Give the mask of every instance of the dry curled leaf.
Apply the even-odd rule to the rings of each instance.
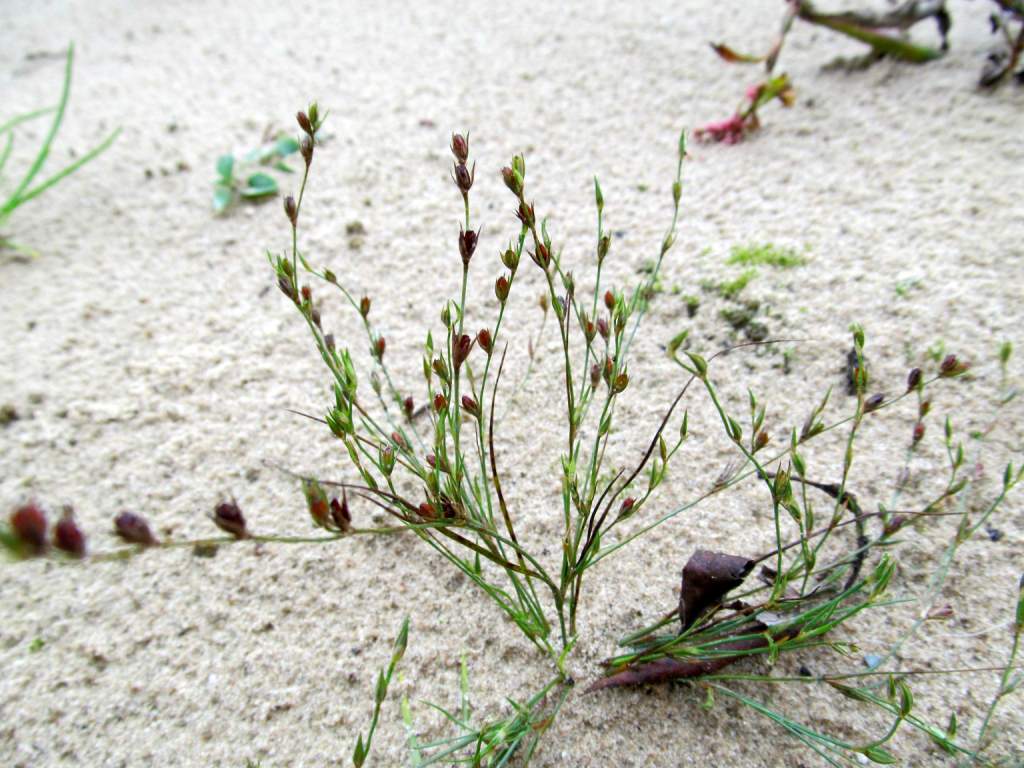
[[[754,562],[748,558],[705,550],[696,550],[683,568],[679,613],[683,631],[692,625],[696,619],[710,607],[718,605],[727,593],[741,584],[752,569]]]

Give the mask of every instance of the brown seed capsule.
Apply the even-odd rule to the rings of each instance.
[[[311,289],[309,285],[303,285],[300,290],[301,297],[304,302],[310,302],[312,299],[312,293]]]
[[[541,242],[537,247],[536,254],[532,254],[535,262],[543,269],[547,269],[550,263],[550,256],[549,249]]]
[[[517,268],[519,260],[519,256],[515,250],[508,248],[501,256],[502,263],[514,273]]]
[[[900,530],[908,521],[907,517],[900,515],[896,515],[884,526],[883,530],[884,536],[891,536]]]
[[[912,441],[915,445],[920,442],[923,438],[925,433],[925,424],[919,420],[915,425],[913,431],[913,436]]]
[[[610,311],[614,310],[615,304],[615,297],[611,291],[606,291],[604,297],[604,301],[606,308]]]
[[[378,360],[382,360],[386,349],[386,339],[382,336],[378,336],[375,341],[372,350],[373,354]]]
[[[453,133],[451,141],[451,150],[458,163],[465,164],[468,158],[469,147],[467,138],[462,135],[457,133]]]
[[[407,418],[411,420],[413,416],[415,408],[414,407],[414,401],[411,396],[407,396],[403,401],[403,408]]]
[[[10,524],[13,531],[23,546],[31,553],[37,554],[46,549],[46,538],[47,524],[45,512],[35,503],[30,502],[15,510],[11,515]]]
[[[211,518],[218,528],[238,539],[246,539],[249,535],[244,516],[236,501],[232,499],[231,501],[223,501],[218,503]]]
[[[74,520],[73,509],[69,506],[65,506],[62,517],[55,526],[53,536],[53,543],[56,548],[76,557],[83,557],[86,551],[85,536]]]
[[[869,413],[876,410],[884,404],[885,398],[884,393],[876,393],[865,400],[864,405],[864,414]]]
[[[500,276],[495,283],[495,294],[500,303],[504,304],[508,298],[510,286],[508,279],[504,276]]]
[[[290,299],[294,302],[298,301],[296,296],[294,285],[290,279],[283,275],[278,276],[278,285],[280,290]]]
[[[453,344],[453,349],[452,353],[454,369],[458,370],[467,358],[475,341],[470,336],[463,334]]]
[[[348,532],[351,528],[351,516],[347,500],[347,494],[343,491],[342,501],[339,501],[336,497],[331,499],[330,504],[331,517],[336,528],[341,532]]]
[[[364,319],[368,316],[371,306],[371,299],[367,296],[363,296],[360,301],[359,310],[361,315]]]
[[[633,508],[635,504],[635,499],[632,497],[628,497],[624,499],[620,506],[619,515],[621,517],[630,513]]]
[[[521,196],[522,188],[512,168],[508,167],[504,167],[501,171],[503,180],[506,186],[511,192],[517,196]]]
[[[329,333],[324,336],[324,344],[326,348],[330,351],[335,351],[335,340],[333,334]]]
[[[420,517],[426,520],[433,520],[437,519],[437,513],[435,507],[426,501],[419,506],[418,511]]]
[[[603,235],[599,241],[598,248],[598,265],[602,264],[610,249],[610,237],[607,235]]]
[[[433,404],[436,412],[440,412],[446,409],[447,405],[447,401],[444,395],[438,392],[434,397]]]
[[[303,111],[299,111],[296,115],[297,122],[303,132],[304,132],[311,137],[314,131],[313,126],[308,116]]]
[[[598,363],[594,363],[591,367],[590,376],[592,388],[596,389],[601,378],[601,367]]]
[[[477,342],[481,348],[490,356],[492,349],[492,339],[489,330],[485,328],[480,331],[477,336]]]
[[[475,418],[479,418],[479,406],[475,399],[467,395],[463,395],[461,399],[462,406],[465,411]]]
[[[300,143],[300,152],[307,167],[311,164],[314,148],[314,144],[312,138],[308,135],[303,137]]]
[[[599,318],[597,322],[597,329],[603,339],[608,340],[610,332],[609,326],[607,320],[603,318]]]
[[[907,384],[907,392],[910,392],[916,389],[920,386],[922,377],[922,372],[920,368],[914,368],[908,373]]]
[[[441,380],[447,382],[449,379],[449,374],[447,366],[442,358],[438,357],[432,362],[432,368]]]
[[[464,195],[468,194],[475,180],[475,163],[472,172],[468,169],[465,164],[460,162],[455,165],[453,175],[457,186]]]
[[[476,248],[478,239],[478,233],[472,230],[465,231],[460,228],[459,243],[459,250],[464,266],[468,267],[470,261]]]
[[[931,404],[930,400],[925,400],[920,403],[919,408],[919,419],[923,419],[930,412]]]
[[[757,435],[755,439],[755,444],[754,446],[756,452],[764,448],[770,440],[770,436],[763,428]]]
[[[960,362],[955,355],[948,355],[940,365],[940,376],[945,377],[955,377],[967,371],[969,367],[968,364]]]
[[[408,446],[404,438],[399,432],[396,431],[391,434],[391,439],[398,448],[404,450],[408,448]]]
[[[327,496],[320,484],[315,481],[310,480],[303,483],[303,489],[307,502],[308,510],[313,521],[317,527],[326,528],[330,520],[330,514],[329,503]]]
[[[533,204],[527,206],[525,202],[521,202],[516,213],[517,218],[525,225],[531,228],[535,226],[535,210]]]
[[[297,207],[295,199],[290,195],[285,197],[284,202],[284,210],[287,217],[293,226],[295,226],[297,222]]]
[[[624,391],[627,387],[630,379],[626,373],[622,373],[616,376],[612,387],[613,394],[618,394]]]
[[[117,515],[114,520],[115,532],[124,542],[140,545],[144,547],[153,546],[158,543],[144,518],[134,513],[125,511]]]

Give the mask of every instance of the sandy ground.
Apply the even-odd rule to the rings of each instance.
[[[728,115],[753,74],[717,62],[706,42],[767,43],[780,9],[778,2],[521,5],[446,3],[140,3],[94,0],[0,5],[0,100],[5,117],[53,100],[60,83],[62,47],[74,39],[78,54],[72,103],[55,158],[124,126],[111,153],[15,216],[11,229],[41,257],[0,264],[0,395],[22,418],[0,429],[0,506],[29,499],[74,505],[94,551],[114,549],[109,520],[123,508],[145,513],[163,536],[185,538],[211,533],[206,514],[221,495],[235,494],[257,532],[306,533],[310,527],[296,484],[267,461],[337,479],[345,462],[326,430],[284,410],[323,412],[329,384],[298,317],[275,289],[263,252],[289,244],[278,201],[212,217],[209,198],[216,155],[255,145],[266,127],[294,130],[290,115],[314,96],[331,111],[304,215],[306,251],[372,299],[399,385],[422,399],[418,345],[444,298],[457,292],[459,199],[448,177],[450,130],[469,130],[477,169],[473,214],[485,227],[470,290],[473,324],[491,323],[498,250],[517,229],[497,171],[515,151],[526,151],[532,192],[585,295],[592,285],[593,173],[601,177],[613,245],[607,280],[632,286],[667,226],[677,131]],[[730,338],[715,299],[699,285],[738,274],[724,263],[732,245],[771,241],[807,252],[808,266],[788,271],[762,269],[745,294],[761,301],[771,334],[798,337],[785,375],[781,349],[730,355],[717,363],[716,378],[741,415],[748,385],[769,405],[769,427],[780,437],[834,384],[830,420],[851,409],[840,374],[852,320],[864,323],[877,389],[898,393],[908,369],[940,343],[976,364],[973,377],[938,389],[927,437],[912,465],[918,496],[945,482],[940,416],[948,412],[961,434],[987,426],[999,384],[995,350],[1004,338],[1023,350],[1022,89],[979,95],[973,85],[989,41],[985,3],[955,2],[951,55],[920,70],[885,62],[857,75],[821,71],[823,61],[857,49],[804,26],[794,31],[782,62],[800,92],[794,109],[766,108],[767,129],[742,147],[695,146],[686,168],[679,238],[636,351],[612,458],[617,467],[636,460],[680,377],[660,348],[687,326],[696,349],[712,353]],[[500,714],[505,697],[524,698],[546,681],[550,667],[468,583],[415,539],[406,536],[309,547],[237,545],[199,559],[186,549],[82,566],[42,561],[4,564],[0,584],[0,764],[14,766],[346,766],[356,733],[369,722],[372,680],[404,615],[413,623],[402,679],[386,704],[371,763],[400,766],[406,759],[396,694],[407,694],[423,731],[441,733],[424,701],[454,705],[460,656],[468,655],[477,716]],[[723,700],[705,713],[700,691],[681,687],[571,696],[533,763],[538,766],[810,766],[818,760],[772,724]],[[673,606],[680,567],[696,546],[754,555],[771,547],[771,520],[761,491],[751,485],[676,519],[599,567],[591,576],[572,673],[587,682],[622,634]],[[984,534],[961,549],[939,604],[952,606],[953,618],[930,622],[901,652],[903,669],[1004,664],[1024,533],[1019,493],[993,519],[999,541]],[[552,564],[558,548],[557,457],[563,441],[558,334],[549,322],[533,375],[504,420],[498,448],[520,528]],[[871,509],[888,498],[914,421],[910,404],[868,423],[851,481]],[[690,442],[648,515],[666,512],[712,482],[730,455],[720,430],[695,398]],[[824,690],[742,688],[842,737],[862,743],[886,724],[871,712]],[[915,681],[919,713],[943,723],[954,710],[970,743],[997,682],[993,672]],[[858,669],[907,630],[919,608],[909,604],[841,633],[860,648],[847,661],[822,653],[780,662],[780,669]],[[951,521],[915,530],[900,549],[896,597],[917,597],[955,527]],[[539,274],[528,262],[509,317],[509,382],[523,377],[528,339],[539,327]],[[994,478],[1009,457],[1020,463],[1020,405],[1007,409],[988,447],[967,446]],[[1024,705],[1019,695],[1002,704],[992,755],[1022,760]],[[950,764],[926,739],[907,731],[893,746],[908,766]],[[326,324],[366,362],[365,341],[352,313],[328,302]],[[814,475],[836,479],[842,448],[828,440],[810,454]],[[357,219],[367,230],[358,249],[344,232]],[[676,291],[703,299],[693,321]],[[375,510],[356,505],[357,523],[371,524]]]

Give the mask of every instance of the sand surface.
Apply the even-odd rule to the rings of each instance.
[[[95,552],[117,548],[109,522],[123,508],[144,513],[164,538],[211,534],[207,513],[221,496],[234,493],[258,533],[312,531],[296,483],[267,462],[329,478],[348,477],[340,447],[324,428],[284,410],[324,411],[330,384],[299,317],[275,289],[263,252],[290,244],[279,201],[210,214],[214,159],[256,145],[265,129],[294,131],[291,115],[314,96],[331,111],[303,215],[305,250],[372,299],[398,385],[423,400],[418,346],[460,277],[456,237],[462,203],[448,176],[450,131],[469,130],[477,169],[473,217],[485,226],[470,285],[472,326],[493,322],[497,252],[518,229],[497,171],[517,150],[526,152],[532,193],[585,296],[593,288],[593,174],[600,175],[613,241],[605,283],[632,287],[667,227],[677,132],[728,115],[755,74],[717,61],[706,42],[724,39],[741,48],[767,45],[781,9],[779,2],[567,3],[168,3],[93,1],[0,4],[0,110],[5,117],[53,101],[60,85],[62,47],[77,43],[76,83],[54,163],[124,127],[110,153],[14,216],[10,227],[40,258],[0,263],[0,403],[13,404],[21,418],[0,430],[0,510],[34,497],[53,509],[71,502]],[[945,482],[941,416],[947,413],[990,479],[1021,458],[1021,405],[1010,404],[984,449],[965,436],[988,425],[1000,382],[995,350],[1006,339],[1024,353],[1023,89],[980,95],[973,86],[990,38],[982,2],[953,2],[952,53],[920,70],[885,62],[858,74],[822,71],[825,60],[858,49],[805,26],[794,30],[782,60],[800,94],[793,109],[766,108],[766,130],[741,147],[694,146],[686,168],[679,239],[636,347],[610,462],[635,463],[681,377],[660,348],[687,327],[695,349],[711,354],[731,339],[718,300],[699,285],[739,274],[724,263],[733,245],[774,242],[807,254],[806,267],[761,271],[744,294],[760,300],[771,335],[800,338],[783,373],[783,347],[720,358],[713,370],[729,402],[742,416],[748,385],[768,404],[770,429],[780,442],[829,385],[836,387],[829,420],[852,409],[841,380],[851,321],[865,325],[876,390],[893,393],[939,343],[975,363],[972,377],[938,388],[925,441],[911,465],[916,499]],[[551,667],[463,577],[411,536],[353,539],[329,546],[235,545],[200,559],[187,549],[152,552],[125,562],[61,565],[51,560],[3,564],[0,585],[0,766],[341,766],[370,718],[372,682],[404,615],[413,625],[401,680],[389,696],[370,763],[397,767],[407,760],[396,697],[406,693],[425,735],[444,733],[424,701],[456,705],[459,658],[468,656],[476,716],[495,716],[545,683]],[[811,766],[819,761],[773,724],[724,700],[704,712],[701,691],[680,687],[572,695],[534,760],[535,766]],[[589,682],[620,636],[675,604],[681,565],[696,546],[753,555],[769,549],[774,535],[763,491],[751,485],[673,520],[597,568],[588,581],[572,675]],[[901,651],[902,669],[1005,664],[1024,534],[1020,493],[992,519],[1000,540],[983,534],[962,548],[938,604],[952,606],[952,617],[930,622]],[[559,549],[558,455],[564,441],[559,340],[549,321],[532,377],[514,402],[509,384],[498,449],[521,531],[553,566]],[[851,482],[871,509],[888,500],[914,421],[914,406],[906,403],[867,423]],[[708,486],[731,455],[721,431],[698,396],[691,403],[693,436],[647,515],[663,514]],[[741,687],[844,739],[862,742],[886,726],[877,714],[823,689]],[[992,672],[915,681],[919,713],[942,724],[954,710],[970,745],[999,677]],[[779,662],[779,671],[863,669],[863,655],[883,652],[910,627],[921,606],[913,603],[852,625],[838,638],[860,646],[848,660],[821,652]],[[894,597],[917,597],[956,526],[933,522],[905,537]],[[541,275],[527,262],[510,308],[508,382],[525,374],[528,339],[539,330]],[[1006,698],[996,720],[993,756],[1024,760],[1024,699]],[[324,321],[365,366],[366,341],[352,311],[330,300]],[[952,764],[925,737],[906,730],[893,745],[907,766]],[[814,475],[836,480],[843,447],[830,438],[808,454]],[[699,295],[702,309],[689,320],[681,294]],[[378,512],[355,504],[357,523],[370,525]],[[366,229],[359,245],[344,230],[355,220]],[[994,482],[982,483],[974,505],[991,498]]]

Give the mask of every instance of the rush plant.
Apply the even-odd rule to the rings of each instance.
[[[283,202],[291,236],[290,251],[268,255],[280,289],[303,318],[330,376],[334,399],[323,420],[342,445],[358,480],[334,484],[383,510],[469,578],[552,664],[554,678],[508,721],[473,727],[467,715],[447,715],[462,735],[424,745],[410,737],[418,766],[454,760],[474,765],[505,766],[514,754],[528,761],[552,717],[560,710],[574,684],[565,667],[578,638],[580,597],[595,566],[661,524],[747,479],[764,484],[773,514],[776,545],[760,575],[765,583],[725,605],[726,592],[740,585],[754,561],[719,553],[703,554],[737,571],[730,579],[712,571],[706,580],[683,571],[682,631],[663,637],[639,632],[639,649],[609,661],[608,674],[590,690],[681,677],[709,676],[739,658],[758,654],[774,660],[782,653],[826,645],[841,647],[825,637],[864,610],[889,605],[884,595],[896,569],[893,558],[873,556],[909,522],[948,514],[945,508],[970,482],[959,475],[965,458],[947,430],[952,469],[949,482],[922,508],[864,513],[848,487],[858,432],[864,420],[910,397],[917,397],[919,418],[909,451],[923,438],[929,385],[964,374],[968,366],[949,355],[931,378],[912,370],[905,393],[895,398],[869,393],[863,330],[854,327],[856,402],[854,414],[829,425],[823,419],[827,395],[781,449],[770,453],[765,409],[751,391],[749,429],[728,412],[711,377],[710,361],[689,352],[683,382],[632,470],[608,471],[605,454],[622,394],[630,387],[629,354],[664,261],[676,240],[686,148],[685,134],[680,135],[669,225],[644,280],[630,291],[602,288],[602,270],[612,242],[604,227],[604,197],[595,178],[596,232],[592,294],[582,296],[543,215],[533,202],[524,155],[516,155],[500,173],[518,222],[512,237],[498,252],[503,269],[493,283],[497,309],[493,321],[477,331],[467,327],[467,288],[482,234],[475,229],[471,193],[477,177],[466,136],[452,135],[452,178],[464,203],[451,263],[459,279],[458,294],[441,308],[442,337],[426,333],[422,363],[428,422],[418,427],[411,396],[397,390],[385,359],[386,342],[369,321],[370,299],[356,299],[343,276],[317,265],[300,247],[300,224],[319,121],[315,104],[297,118],[302,128],[306,166],[297,196]],[[507,503],[494,419],[506,354],[504,318],[522,268],[539,270],[557,326],[564,408],[564,445],[559,458],[560,515],[559,559],[554,568],[520,542],[521,515]],[[705,391],[741,461],[695,501],[655,513],[656,493],[688,436],[689,416],[678,408],[694,383]],[[892,673],[887,694],[841,692],[895,713],[891,729],[858,745],[809,730],[715,682],[714,688],[775,719],[833,765],[859,755],[878,762],[891,761],[884,745],[905,721],[925,730],[947,750],[974,755],[946,733],[916,719],[906,675]],[[362,394],[353,355],[326,330],[317,293],[305,280],[311,278],[339,294],[361,316],[373,361],[388,386],[373,386],[376,405]],[[809,480],[801,449],[807,442],[843,426],[849,429],[840,481],[832,485]],[[835,501],[827,518],[818,522],[807,489],[820,488]],[[1003,490],[986,516],[997,507],[1022,474],[1008,465]],[[835,552],[834,541],[851,525],[857,537]],[[305,479],[322,508],[326,483]],[[879,520],[882,532],[870,538],[866,523]],[[330,528],[326,518],[314,512],[314,520]]]
[[[470,327],[467,297],[484,251],[472,204],[477,172],[466,136],[452,135],[452,178],[462,203],[450,261],[456,295],[441,306],[441,334],[426,333],[420,363],[425,410],[395,383],[386,339],[374,321],[373,302],[299,246],[303,211],[322,119],[316,103],[297,115],[304,168],[297,194],[283,199],[290,245],[282,252],[267,254],[281,292],[300,315],[328,372],[332,397],[321,420],[342,450],[351,478],[338,482],[300,477],[315,535],[294,537],[254,533],[234,498],[217,503],[211,520],[226,536],[217,540],[158,541],[143,518],[130,512],[117,516],[114,530],[131,548],[99,557],[124,557],[146,549],[186,545],[201,549],[233,541],[326,544],[352,536],[408,532],[463,574],[536,649],[537,662],[551,668],[547,683],[500,718],[478,723],[469,704],[469,674],[464,661],[456,712],[432,705],[456,731],[453,735],[427,739],[417,727],[407,698],[401,704],[412,766],[463,764],[490,768],[528,764],[553,721],[579,690],[567,666],[580,638],[582,597],[602,563],[674,519],[745,483],[762,489],[770,551],[753,555],[696,550],[682,569],[680,605],[624,639],[588,691],[679,680],[701,687],[709,707],[716,696],[730,698],[776,723],[831,765],[894,762],[891,739],[903,724],[919,730],[949,754],[984,766],[997,706],[1015,690],[1021,607],[1017,609],[1012,650],[974,748],[957,737],[956,722],[939,728],[916,715],[909,681],[922,672],[891,665],[897,646],[865,672],[836,669],[796,676],[771,674],[779,658],[829,652],[841,658],[856,651],[840,634],[849,621],[911,599],[920,602],[921,617],[900,642],[909,642],[924,626],[960,546],[984,527],[1022,477],[1022,468],[1007,464],[994,497],[947,419],[943,433],[949,471],[921,502],[907,489],[911,461],[927,435],[933,387],[966,374],[969,365],[948,354],[927,373],[915,367],[895,397],[872,390],[862,328],[853,326],[853,412],[828,420],[829,392],[793,427],[770,423],[766,405],[748,389],[749,414],[733,413],[716,377],[720,354],[705,357],[672,341],[680,384],[636,457],[622,470],[612,465],[608,450],[613,429],[627,427],[619,403],[631,386],[630,351],[655,295],[653,288],[676,239],[687,153],[685,133],[679,139],[667,228],[640,283],[628,290],[607,287],[603,271],[613,240],[605,229],[603,191],[594,179],[596,218],[592,289],[581,291],[529,186],[525,156],[516,154],[500,173],[515,219],[511,238],[498,249],[499,274],[484,277],[495,293],[493,316],[482,328]],[[545,286],[542,304],[554,318],[560,350],[556,384],[562,406],[557,470],[550,483],[559,489],[557,537],[547,555],[524,535],[524,513],[509,503],[511,478],[504,474],[497,411],[509,335],[506,312],[529,268]],[[858,739],[822,732],[750,693],[750,685],[819,684],[890,716],[884,729]],[[686,446],[691,422],[683,398],[705,397],[735,459],[691,499],[665,501],[658,492]],[[913,418],[902,471],[890,497],[872,509],[854,490],[864,424],[910,408]],[[15,512],[0,539],[17,557],[41,556],[55,549],[76,560],[89,554],[69,509],[50,535],[45,512],[30,503]],[[900,535],[951,518],[957,521],[955,536],[937,561],[927,593],[913,598],[890,594],[899,577]],[[370,728],[356,739],[351,761],[360,767],[367,759],[390,683],[406,647],[408,624],[404,624],[387,667],[378,674]],[[363,325],[360,341],[335,339],[320,291],[336,291]],[[837,470],[812,468],[807,445],[830,436],[842,450]],[[379,508],[393,520],[391,527],[355,528],[349,499]],[[374,371],[360,371],[350,348],[365,342]],[[999,352],[1005,389],[1010,352],[1008,345]],[[999,419],[976,440],[979,454]],[[729,351],[770,343],[750,341]],[[757,566],[756,584],[745,584]]]

